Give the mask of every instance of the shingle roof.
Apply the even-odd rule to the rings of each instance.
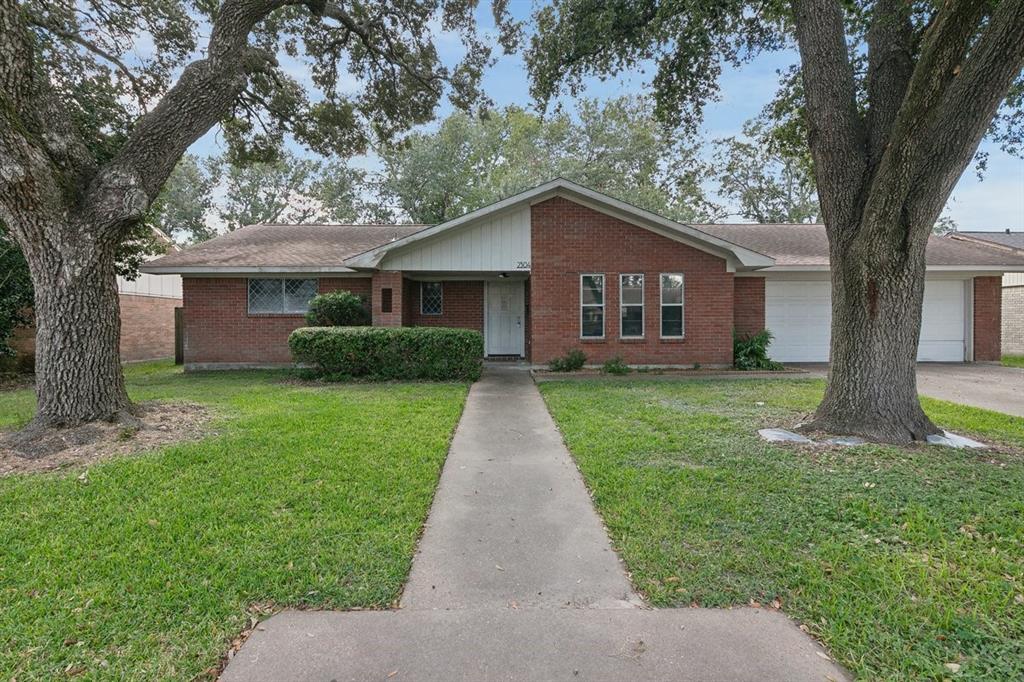
[[[984,232],[967,232],[957,233],[954,237],[969,240],[978,240],[990,242],[1009,248],[1024,251],[1024,232],[1014,232],[1006,231],[996,232],[986,231]]]
[[[280,268],[291,270],[346,270],[343,260],[423,230],[425,225],[261,225],[248,226],[146,263],[142,269],[146,271],[172,272],[206,268],[239,271]],[[690,224],[693,228],[736,245],[774,258],[777,266],[828,266],[828,245],[823,224]],[[1008,249],[972,241],[941,236],[931,236],[927,252],[928,266],[1024,267],[1024,256]]]
[[[827,236],[822,224],[693,224],[695,228],[749,249],[764,253],[775,258],[777,266],[827,266],[829,261]],[[926,257],[928,266],[1024,266],[1024,257],[1007,250],[943,236],[932,236],[927,247]]]
[[[285,225],[258,224],[244,227],[211,240],[191,246],[148,263],[144,269],[189,268],[195,267],[268,268],[281,267],[340,268],[345,258],[384,244],[423,229],[424,225],[317,225],[313,224]]]

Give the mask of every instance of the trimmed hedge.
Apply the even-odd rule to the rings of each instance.
[[[480,377],[482,367],[483,335],[473,330],[435,327],[307,327],[295,330],[288,339],[294,362],[311,366],[318,375],[325,378],[357,377],[378,380],[393,380],[474,381]]]
[[[357,326],[368,325],[371,320],[371,314],[366,300],[357,295],[347,291],[341,290],[317,295],[310,301],[306,319],[307,323],[311,326]]]

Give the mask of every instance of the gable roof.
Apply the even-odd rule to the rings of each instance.
[[[661,235],[728,259],[742,267],[751,269],[768,267],[774,264],[774,260],[768,255],[700,230],[690,225],[674,221],[562,178],[555,179],[445,222],[426,228],[397,241],[381,245],[346,259],[345,263],[353,268],[372,269],[378,267],[386,254],[407,249],[434,236],[469,225],[489,216],[522,206],[538,203],[556,196],[561,196],[599,211],[653,231]]]
[[[700,224],[696,228],[760,252],[770,254],[776,261],[775,269],[827,269],[829,265],[829,249],[824,224]],[[926,251],[926,264],[929,269],[966,270],[981,270],[1024,269],[1024,255],[983,244],[944,236],[931,235]]]
[[[422,229],[423,225],[323,225],[311,224],[289,225],[258,224],[247,226],[147,263],[139,269],[154,274],[171,273],[240,272],[354,272],[342,263],[348,257],[366,250],[405,237]]]

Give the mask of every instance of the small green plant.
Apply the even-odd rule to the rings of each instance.
[[[606,374],[619,375],[624,375],[629,373],[633,370],[624,361],[621,355],[616,355],[603,363],[601,371]]]
[[[556,372],[570,372],[577,371],[583,367],[586,361],[587,357],[583,351],[578,349],[572,349],[564,357],[557,357],[550,361],[549,366],[550,370]]]
[[[316,296],[310,302],[306,318],[308,324],[312,326],[361,326],[370,324],[371,317],[366,302],[360,297],[348,291],[334,291]]]
[[[734,333],[734,368],[741,370],[781,370],[783,365],[772,360],[768,355],[767,350],[772,340],[773,336],[769,330],[765,329],[755,334],[741,335]]]

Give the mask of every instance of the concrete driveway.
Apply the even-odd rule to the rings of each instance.
[[[918,389],[920,394],[957,403],[996,411],[1017,416],[1024,417],[1024,369],[985,363],[919,363],[917,373]],[[798,366],[824,378],[827,372],[827,364],[803,364]]]

